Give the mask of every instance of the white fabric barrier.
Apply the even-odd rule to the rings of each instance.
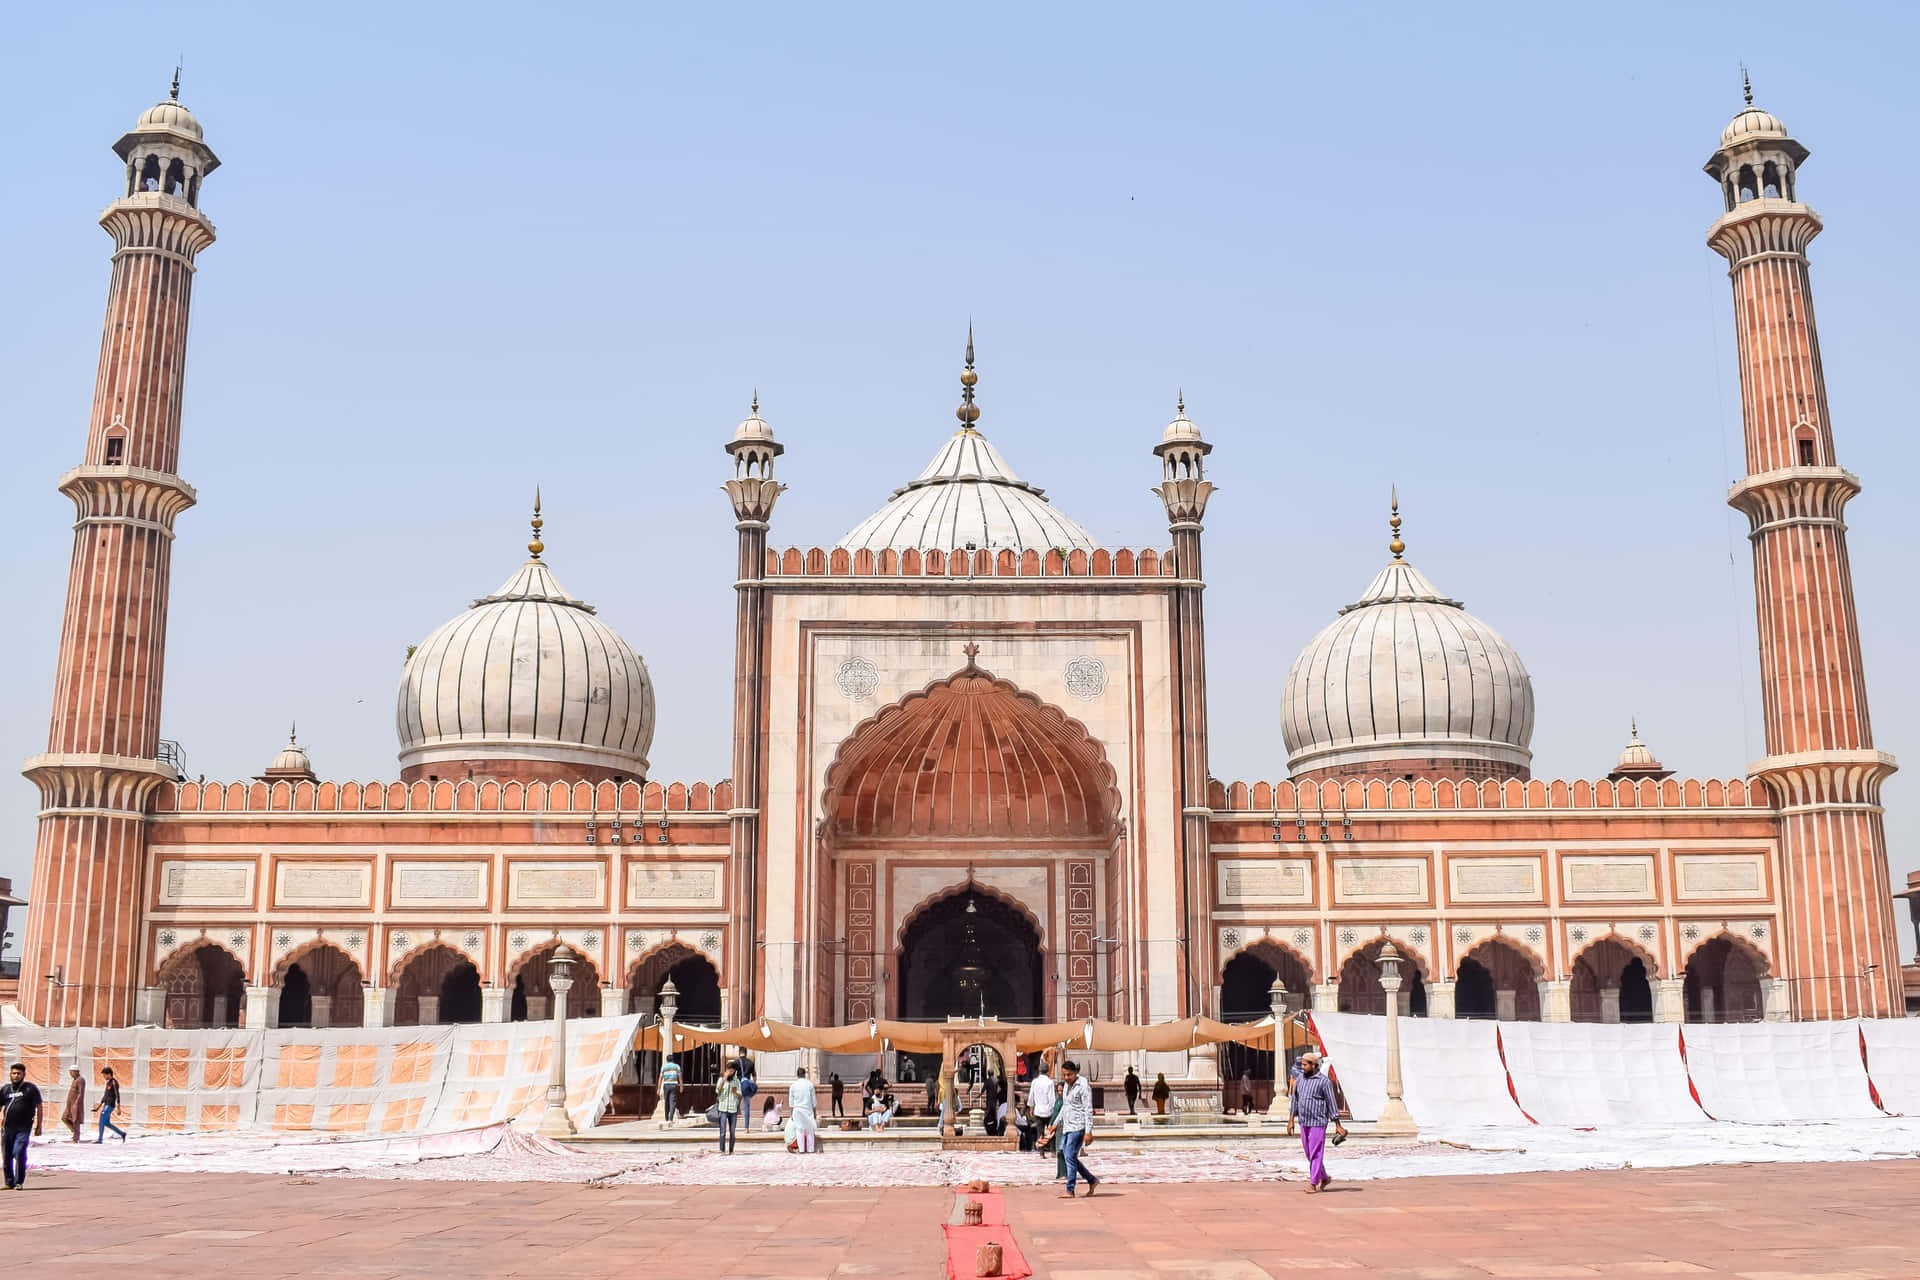
[[[1705,1110],[1716,1119],[1750,1124],[1880,1118],[1883,1114],[1872,1102],[1861,1056],[1859,1022],[1825,1022],[1686,1025],[1684,1029],[1688,1071]]]
[[[0,1030],[0,1060],[22,1062],[42,1091],[49,1122],[57,1122],[65,1104],[69,1066],[79,1065],[87,1080],[88,1120],[96,1113],[104,1082],[101,1069],[111,1065],[122,1085],[122,1108],[114,1118],[124,1129],[130,1121],[146,1132],[214,1132],[235,1130],[338,1134],[418,1134],[537,1119],[544,1109],[552,1052],[551,1022],[358,1029],[197,1030],[6,1027]],[[639,1027],[640,1014],[569,1022],[567,1110],[577,1129],[591,1128],[604,1112],[619,1068]]]
[[[1869,1074],[1887,1111],[1908,1116],[1920,1116],[1920,1019],[1865,1019],[1859,1024],[1867,1046]]]
[[[1399,1020],[1403,1099],[1409,1111],[1421,1125],[1478,1126],[1525,1124],[1525,1118],[1509,1094],[1496,1043],[1496,1029],[1513,1024],[1404,1017]],[[1311,1018],[1354,1119],[1375,1120],[1385,1103],[1385,1017],[1314,1011]]]
[[[1710,1119],[1692,1099],[1676,1024],[1614,1024],[1499,1022],[1507,1066],[1521,1109],[1542,1125],[1587,1126],[1707,1123]]]

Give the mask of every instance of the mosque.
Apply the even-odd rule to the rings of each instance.
[[[1879,787],[1896,765],[1871,739],[1843,511],[1861,485],[1837,460],[1815,328],[1807,250],[1823,223],[1796,190],[1807,150],[1748,96],[1705,165],[1723,204],[1707,238],[1731,267],[1748,471],[1727,498],[1750,518],[1767,755],[1730,780],[1674,777],[1639,738],[1595,755],[1596,779],[1534,777],[1529,746],[1537,708],[1525,663],[1501,635],[1408,558],[1396,505],[1382,560],[1354,565],[1356,590],[1292,664],[1277,713],[1286,753],[1270,779],[1225,782],[1209,774],[1203,543],[1211,444],[1184,407],[1140,448],[1168,524],[1164,546],[1103,547],[1002,456],[982,429],[970,337],[954,431],[928,463],[831,548],[772,544],[783,444],[758,408],[714,444],[739,546],[733,590],[735,671],[731,776],[702,782],[653,777],[654,693],[648,666],[547,559],[537,501],[526,555],[466,608],[446,583],[448,621],[412,649],[396,698],[397,777],[329,780],[293,739],[252,780],[187,781],[158,737],[174,522],[196,499],[177,466],[191,281],[216,232],[201,204],[218,159],[175,89],[116,143],[123,186],[100,220],[115,244],[97,384],[82,460],[58,482],[78,510],[48,743],[24,770],[41,791],[20,997],[24,1014],[43,1025],[377,1025],[543,1018],[549,1009],[548,957],[564,941],[591,971],[568,995],[574,1014],[652,1011],[670,979],[684,1022],[772,1018],[819,1026],[881,1017],[1155,1021],[1263,1016],[1276,979],[1293,1008],[1383,1010],[1376,955],[1388,940],[1412,962],[1402,1010],[1425,1017],[1613,1021],[1789,1020],[1897,1012],[1902,992]],[[1188,1084],[1213,1078],[1208,1049],[1149,1064]]]

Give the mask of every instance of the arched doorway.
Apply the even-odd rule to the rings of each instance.
[[[448,1024],[480,1021],[482,1005],[480,981],[477,968],[465,955],[447,945],[432,945],[414,955],[400,972],[394,1008],[394,1024],[399,1026]]]
[[[1041,1021],[1045,1005],[1039,932],[1023,911],[977,888],[966,888],[940,898],[920,910],[903,930],[899,966],[899,1017],[912,1020],[943,1020],[950,1016],[995,1017],[1005,1021]]]
[[[543,1020],[552,1017],[551,961],[560,944],[556,942],[527,956],[515,971],[509,1009],[510,1021]],[[599,1017],[601,1004],[598,970],[590,959],[576,951],[572,985],[568,993],[568,1018]]]
[[[1699,946],[1687,960],[1683,988],[1686,1019],[1690,1022],[1749,1022],[1763,1020],[1764,1008],[1761,980],[1769,970],[1765,959],[1722,934]]]
[[[1379,958],[1386,939],[1377,939],[1358,950],[1342,965],[1337,1006],[1340,1011],[1383,1016],[1387,1010]],[[1404,947],[1399,947],[1402,958],[1400,969],[1402,984],[1400,991],[1401,1013],[1408,1016],[1427,1017],[1427,995],[1418,960]]]
[[[275,983],[280,988],[278,1026],[283,1027],[357,1027],[363,1023],[363,980],[359,965],[345,952],[323,943],[282,962]]]
[[[629,1008],[642,1014],[649,1024],[659,1016],[660,992],[670,980],[676,991],[677,1023],[714,1028],[723,1024],[720,977],[716,968],[702,953],[676,942],[651,953],[633,966],[629,978]],[[673,1054],[681,1072],[681,1106],[695,1114],[712,1104],[721,1058],[721,1045],[704,1043]],[[656,1050],[636,1051],[634,1065],[641,1087],[638,1105],[642,1115],[653,1114],[661,1056]]]
[[[1311,971],[1305,961],[1294,952],[1269,941],[1261,941],[1234,955],[1223,968],[1220,995],[1221,1020],[1227,1022],[1256,1022],[1270,1015],[1270,991],[1277,976],[1287,990],[1287,1008],[1293,1012],[1306,1007],[1312,983]],[[1224,1092],[1223,1104],[1227,1110],[1244,1109],[1250,1104],[1257,1111],[1270,1103],[1275,1072],[1274,1052],[1225,1041],[1219,1047],[1219,1064]]]
[[[241,964],[227,951],[214,943],[203,943],[170,957],[160,972],[160,982],[166,992],[163,1026],[184,1029],[238,1027],[244,1009],[246,980]]]
[[[1652,1019],[1651,975],[1643,957],[1615,938],[1603,938],[1589,945],[1575,960],[1570,985],[1571,1018],[1577,1022],[1651,1023]]]
[[[1539,1021],[1541,1017],[1537,972],[1529,956],[1501,938],[1487,938],[1472,949],[1461,960],[1456,972],[1455,1017],[1460,1018]]]

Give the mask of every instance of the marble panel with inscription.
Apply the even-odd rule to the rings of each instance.
[[[482,862],[396,862],[393,867],[391,903],[395,907],[417,907],[454,906],[479,907],[487,905],[486,882],[487,864]]]
[[[249,907],[253,906],[253,880],[256,865],[252,862],[206,862],[170,861],[161,863],[159,901],[162,906],[218,906]]]
[[[1343,859],[1335,864],[1335,900],[1344,903],[1394,903],[1425,902],[1428,889],[1427,861],[1423,859]]]
[[[1274,860],[1233,859],[1219,862],[1217,868],[1219,901],[1224,905],[1253,905],[1304,904],[1311,901],[1310,862],[1304,859]]]
[[[371,865],[366,863],[337,863],[319,864],[282,862],[276,866],[274,901],[277,907],[338,907],[367,908],[370,904]]]
[[[603,867],[596,863],[536,864],[517,863],[511,867],[509,881],[509,906],[590,907],[599,905],[603,899]]]
[[[629,905],[635,907],[719,906],[722,902],[721,867],[711,863],[644,863],[629,865],[627,875],[627,894]]]
[[[1683,899],[1709,898],[1754,900],[1766,898],[1766,888],[1763,855],[1677,855],[1675,859],[1676,897]]]
[[[1652,856],[1570,856],[1562,858],[1563,894],[1569,902],[1629,900],[1650,901],[1655,897],[1654,868]]]
[[[1542,899],[1541,865],[1539,858],[1457,858],[1449,860],[1450,896],[1453,901],[1467,903],[1512,902],[1536,902]]]

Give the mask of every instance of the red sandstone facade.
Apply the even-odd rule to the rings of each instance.
[[[713,785],[646,781],[652,693],[631,699],[633,770],[543,756],[411,664],[400,718],[426,735],[418,700],[437,696],[433,740],[457,742],[473,716],[486,752],[406,766],[398,783],[319,781],[292,743],[260,782],[199,785],[169,778],[156,758],[171,520],[193,497],[174,474],[191,263],[213,235],[196,201],[213,156],[165,103],[123,145],[132,193],[103,218],[117,246],[96,404],[84,464],[61,483],[80,508],[49,750],[28,765],[44,796],[21,997],[28,1016],[50,1023],[401,1022],[540,1016],[551,996],[544,959],[564,940],[588,965],[571,998],[578,1012],[650,1010],[673,975],[684,1017],[832,1022],[938,1013],[961,993],[1010,1016],[1157,1020],[1193,1013],[1260,1014],[1276,977],[1294,1004],[1364,1009],[1381,999],[1373,957],[1388,938],[1411,960],[1410,1013],[1561,1019],[1822,1017],[1890,1011],[1898,983],[1878,786],[1893,762],[1871,746],[1840,508],[1859,486],[1834,464],[1803,252],[1820,223],[1791,193],[1802,150],[1763,113],[1742,113],[1709,167],[1730,192],[1710,240],[1733,264],[1750,471],[1731,499],[1752,517],[1769,753],[1747,781],[1673,779],[1636,738],[1606,781],[1537,780],[1524,762],[1533,706],[1523,669],[1499,687],[1511,713],[1460,751],[1385,748],[1276,782],[1222,783],[1208,773],[1202,541],[1208,446],[1182,408],[1157,449],[1170,548],[1114,551],[1075,542],[1035,489],[1009,474],[978,433],[971,346],[953,455],[988,470],[913,482],[993,486],[1048,542],[770,549],[779,445],[756,406],[727,447],[737,542],[733,776]],[[486,603],[519,620],[591,614],[550,580],[536,522],[531,561]],[[1450,627],[1453,607],[1403,561],[1397,513],[1392,561],[1360,608],[1409,601]],[[1212,1058],[1199,1052],[1152,1068],[1205,1083]],[[1505,644],[1482,627],[1462,664]],[[927,968],[976,944],[986,963]],[[149,153],[160,158],[159,190],[143,190]],[[578,702],[600,707],[590,666]],[[1314,697],[1348,676],[1314,674]]]

